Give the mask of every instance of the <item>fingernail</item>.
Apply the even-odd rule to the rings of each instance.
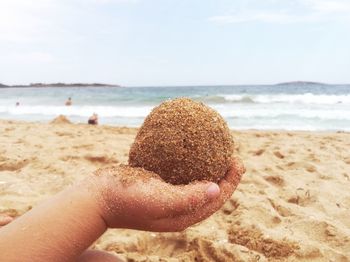
[[[211,198],[217,197],[220,193],[220,189],[218,185],[215,183],[211,183],[209,187],[207,189],[207,195]]]

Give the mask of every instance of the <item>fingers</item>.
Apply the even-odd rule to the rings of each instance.
[[[232,163],[232,166],[223,179],[218,184],[207,182],[196,182],[198,183],[184,186],[173,186],[159,181],[162,185],[161,193],[158,197],[158,204],[153,211],[154,217],[158,219],[176,217],[183,215],[196,214],[198,218],[196,221],[207,217],[219,209],[232,194],[238,185],[242,175],[246,171],[239,158],[235,158]],[[197,213],[197,210],[202,210],[201,212]]]
[[[0,226],[4,226],[11,222],[13,219],[12,217],[8,216],[0,216]]]
[[[231,168],[227,173],[225,177],[221,180],[220,179],[219,186],[221,191],[220,198],[222,204],[229,198],[230,198],[234,191],[238,185],[240,181],[242,174],[243,173],[236,172],[238,171],[234,168]]]
[[[163,232],[172,231],[181,231],[192,225],[197,223],[205,219],[210,216],[221,208],[224,203],[229,199],[237,187],[242,176],[245,171],[244,167],[240,160],[235,159],[230,170],[229,170],[224,178],[219,182],[220,192],[219,196],[198,207],[190,212],[185,212],[175,217],[171,217],[160,219],[156,221],[153,221],[153,224],[149,226],[155,231]]]
[[[242,161],[239,157],[235,156],[234,158],[233,156],[232,162],[232,166],[231,171],[232,169],[236,170],[236,173],[240,176],[242,176],[246,171],[246,169]]]
[[[161,183],[162,189],[159,193],[157,197],[157,202],[155,203],[154,210],[152,210],[153,218],[157,219],[180,216],[180,215],[194,212],[197,209],[216,198],[220,196],[220,189],[218,185],[214,183],[210,182],[199,182],[183,186],[175,186],[164,183]]]
[[[170,218],[165,218],[154,221],[150,221],[148,227],[150,231],[161,232],[178,232],[182,231],[191,226],[205,219],[214,213],[216,211],[210,212],[212,211],[209,212],[207,208],[203,209],[204,210],[199,209],[194,213],[182,215],[176,217]]]

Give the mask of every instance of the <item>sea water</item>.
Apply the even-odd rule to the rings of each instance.
[[[264,129],[299,130],[335,130],[350,131],[350,85],[331,85],[297,83],[288,85],[232,86],[202,86],[158,87],[90,87],[71,88],[67,87],[43,88],[0,88],[0,119],[8,119],[47,122],[61,114],[67,116],[72,122],[85,123],[90,115],[97,112],[101,124],[136,127],[140,126],[153,107],[168,99],[179,97],[188,97],[197,101],[201,101],[215,109],[224,117],[232,129]],[[73,106],[65,106],[64,104],[68,97],[72,98]],[[17,101],[20,105],[16,106]]]

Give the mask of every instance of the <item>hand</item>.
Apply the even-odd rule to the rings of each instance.
[[[239,159],[234,159],[231,169],[227,173],[225,177],[217,184],[205,181],[192,183],[188,185],[172,185],[165,182],[153,173],[147,173],[147,176],[141,174],[140,169],[123,166],[98,170],[94,179],[94,188],[98,189],[96,195],[100,204],[101,215],[108,227],[117,228],[126,228],[160,232],[164,232],[181,231],[194,224],[205,219],[217,211],[232,194],[237,186],[244,171],[244,168]]]

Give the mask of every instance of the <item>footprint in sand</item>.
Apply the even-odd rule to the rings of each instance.
[[[109,164],[115,164],[119,163],[119,161],[113,157],[112,157],[105,155],[87,155],[83,157],[85,158],[85,159],[92,163]]]
[[[349,166],[350,164],[350,157],[345,159],[344,158],[344,163],[348,164]]]
[[[71,138],[75,137],[75,135],[71,133],[67,132],[61,132],[57,131],[56,133],[55,131],[55,134],[61,137],[63,136],[66,137],[71,137]]]
[[[143,234],[143,236],[138,238],[136,243],[134,242],[113,242],[109,244],[103,249],[107,251],[112,251],[120,254],[125,253],[136,253],[141,254],[138,256],[145,256],[153,254],[161,254],[165,257],[175,257],[186,252],[189,248],[189,241],[186,236],[182,233],[164,234],[159,234],[154,233],[150,234]],[[139,258],[135,261],[139,261],[140,257]]]
[[[0,162],[0,171],[17,171],[21,169],[30,163],[29,159],[23,159],[19,160],[7,159],[6,161],[2,162]]]
[[[305,207],[306,206],[307,206],[310,204],[317,202],[317,197],[314,193],[313,195],[310,190],[302,188],[298,188],[295,192],[295,195],[291,197],[286,201],[289,203],[290,203]]]
[[[288,162],[287,165],[289,167],[295,166],[296,164],[296,162]]]
[[[232,253],[227,250],[228,249],[223,249],[215,244],[213,241],[205,239],[199,238],[195,238],[190,244],[189,249],[195,251],[195,254],[194,261],[215,261],[219,262],[234,261],[239,261],[239,258]]]
[[[286,165],[287,167],[295,169],[305,169],[307,172],[312,173],[316,172],[318,171],[315,165],[303,161],[295,162],[291,161],[293,162],[288,162]]]
[[[286,158],[285,157],[285,155],[283,155],[280,151],[276,151],[273,153],[277,158],[282,159]]]
[[[81,157],[72,155],[65,155],[67,156],[63,156],[59,158],[60,160],[65,161],[72,161],[76,160],[81,159]]]
[[[224,214],[226,215],[230,215],[241,205],[239,204],[237,199],[233,199],[231,198],[230,200],[226,202],[222,209],[221,209]]]
[[[285,183],[284,179],[280,176],[276,176],[278,175],[274,176],[270,176],[264,177],[265,180],[276,186],[282,187],[286,184]]]
[[[10,132],[16,129],[13,127],[7,127],[9,128],[5,128],[4,131],[6,132]]]
[[[83,145],[78,145],[72,146],[72,148],[77,149],[84,149],[91,150],[96,146],[93,144],[81,144]]]
[[[293,255],[299,248],[297,243],[290,241],[277,239],[273,239],[269,237],[264,236],[264,234],[254,226],[246,227],[235,226],[228,231],[229,241],[231,243],[244,246],[251,250],[253,250],[265,256],[265,258],[274,259],[284,259],[288,257]]]
[[[293,228],[298,231],[305,232],[309,239],[316,241],[321,242],[341,253],[349,252],[350,248],[350,237],[344,232],[340,229],[326,221],[318,220],[305,219],[297,222],[293,224]]]
[[[253,154],[251,155],[257,156],[261,156],[265,151],[265,149],[261,149],[254,151],[249,151]]]
[[[312,153],[313,154],[309,154],[309,156],[308,156],[310,161],[314,162],[319,163],[321,162],[319,158],[318,158],[316,154]]]
[[[293,216],[294,215],[290,209],[279,204],[275,202],[275,200],[268,198],[268,199],[270,203],[273,208],[280,216],[285,217]]]
[[[308,173],[313,173],[317,171],[317,168],[316,167],[312,165],[309,165],[306,167],[306,171],[310,172]]]

